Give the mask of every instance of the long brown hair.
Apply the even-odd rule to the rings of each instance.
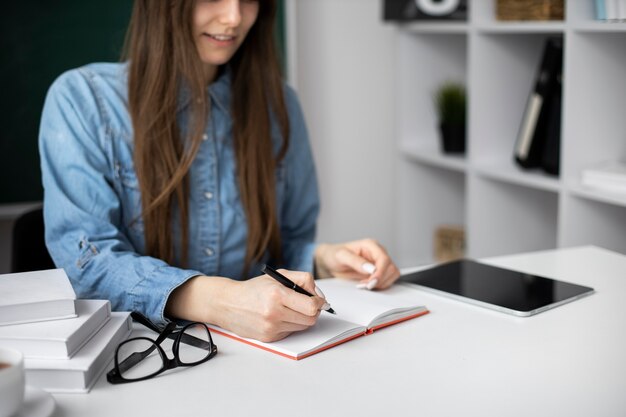
[[[141,192],[146,253],[174,265],[186,265],[189,245],[189,170],[199,148],[210,110],[210,100],[207,95],[202,63],[197,52],[192,31],[194,0],[135,0],[125,46],[124,58],[129,60],[128,88],[130,113],[134,132],[134,162]],[[238,186],[248,225],[246,255],[242,271],[245,276],[253,261],[259,261],[267,251],[276,260],[280,259],[280,241],[275,192],[275,168],[288,150],[289,125],[273,34],[276,7],[275,0],[260,0],[258,17],[240,48],[230,62],[233,129],[233,143],[236,157]],[[183,132],[178,125],[176,115],[182,88],[191,91],[188,128]],[[282,133],[282,144],[278,154],[274,155],[270,128],[273,119]],[[174,250],[173,227],[175,221],[180,221],[182,247],[179,253]]]

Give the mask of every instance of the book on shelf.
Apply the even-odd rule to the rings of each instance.
[[[294,333],[282,340],[270,343],[261,342],[253,339],[241,337],[231,332],[209,324],[210,329],[215,332],[245,343],[294,360],[299,360],[385,327],[427,314],[429,310],[424,306],[419,304],[419,292],[405,286],[397,285],[382,291],[369,291],[355,288],[355,281],[339,279],[323,279],[316,282],[336,311],[337,315],[322,312],[314,326],[304,331]]]
[[[26,358],[57,359],[67,359],[74,355],[90,338],[100,330],[109,319],[111,309],[109,300],[76,300],[77,317],[67,319],[2,326],[0,326],[0,347],[11,348],[21,351]]]
[[[626,162],[618,161],[609,161],[595,166],[584,169],[581,174],[581,181],[582,185],[593,188],[614,193],[626,194]]]
[[[622,22],[626,21],[626,0],[594,0],[595,17],[597,21],[598,20],[608,22]]]
[[[551,99],[547,107],[548,119],[546,129],[546,137],[540,165],[543,170],[549,174],[558,176],[560,172],[560,152],[562,101],[562,65],[558,65],[556,77],[553,81],[554,83],[554,88]]]
[[[594,2],[595,16],[596,20],[604,21],[607,20],[606,4],[605,0],[594,0]]]
[[[531,168],[544,167],[545,162],[544,157],[546,151],[555,154],[554,149],[558,148],[560,140],[560,127],[561,119],[560,96],[561,92],[560,85],[562,75],[562,59],[563,53],[561,37],[550,37],[546,40],[540,64],[537,71],[533,88],[527,101],[514,150],[514,159],[522,168]],[[553,166],[549,165],[548,169],[554,170]]]
[[[617,13],[617,21],[620,22],[626,22],[626,0],[613,0],[618,2],[617,7],[618,12]]]
[[[119,344],[128,338],[132,329],[132,320],[128,312],[113,312],[104,326],[70,359],[45,359],[25,358],[24,363],[26,379],[27,384],[52,392],[69,392],[80,393],[88,392],[113,358],[116,349]]]
[[[63,269],[53,269],[47,270],[6,274],[0,275],[0,325],[16,324],[76,317],[75,303],[76,295],[66,274]]]

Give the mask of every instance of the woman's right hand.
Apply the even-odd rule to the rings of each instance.
[[[242,337],[247,337],[266,342],[279,340],[296,331],[304,330],[314,325],[327,300],[319,296],[308,297],[284,286],[269,276],[264,275],[245,281],[235,281],[227,278],[199,276],[192,278],[173,292],[168,301],[168,312],[171,316],[188,320],[209,322],[231,331]],[[288,278],[312,294],[318,293],[311,273],[284,270],[279,270]]]

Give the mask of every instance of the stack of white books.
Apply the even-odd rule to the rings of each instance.
[[[88,392],[112,359],[117,345],[129,337],[132,324],[129,313],[111,312],[110,302],[106,300],[78,300],[63,269],[50,270],[0,275],[0,347],[15,348],[24,354],[27,384],[52,392]]]
[[[581,181],[584,186],[595,188],[614,193],[626,194],[626,163],[619,161],[612,161],[587,168],[582,171],[582,176]]]

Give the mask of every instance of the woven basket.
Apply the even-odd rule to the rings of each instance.
[[[564,16],[564,0],[496,0],[496,16],[497,20],[504,20],[508,21],[515,20],[536,20],[540,21],[551,20],[563,20]]]
[[[436,228],[434,235],[435,259],[439,262],[445,262],[463,258],[465,255],[465,232],[463,226],[451,225],[442,225]]]

